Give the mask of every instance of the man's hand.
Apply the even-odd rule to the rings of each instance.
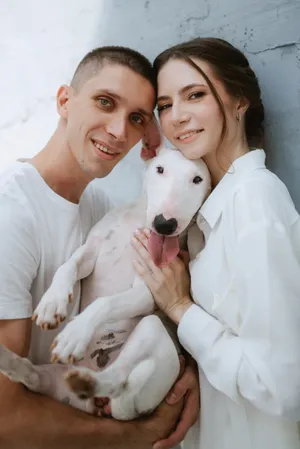
[[[194,360],[188,355],[186,358],[186,363],[182,362],[183,357],[181,355],[181,370],[183,373],[170,391],[166,399],[166,402],[171,405],[175,404],[184,399],[184,404],[182,412],[174,432],[169,435],[166,439],[159,440],[154,444],[153,449],[169,449],[174,447],[182,441],[190,428],[196,421],[198,417],[200,409],[200,397],[199,376],[197,366]]]
[[[168,404],[165,399],[155,410],[151,416],[139,418],[133,421],[136,423],[136,432],[132,437],[138,438],[140,442],[140,447],[149,448],[153,448],[157,441],[163,440],[163,441],[171,435],[176,427],[182,413],[184,404],[184,400],[182,399],[172,405]]]

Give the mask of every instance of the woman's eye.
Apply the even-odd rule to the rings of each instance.
[[[200,98],[204,96],[204,92],[196,92],[192,93],[189,97],[190,100],[191,98],[191,100]]]
[[[158,113],[160,113],[165,110],[171,107],[171,105],[169,104],[165,104],[163,105],[158,105],[157,108]]]
[[[106,98],[104,98],[100,97],[98,100],[102,106],[107,107],[112,106],[111,102]]]
[[[156,169],[157,169],[157,173],[162,174],[163,174],[164,170],[165,169],[161,166],[157,166]]]
[[[138,124],[144,124],[145,121],[140,115],[136,114],[132,114],[131,118],[133,122],[134,122]]]
[[[202,178],[200,176],[196,176],[195,178],[194,176],[193,182],[194,184],[198,184],[202,182]]]

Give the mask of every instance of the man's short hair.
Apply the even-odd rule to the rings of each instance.
[[[157,94],[157,79],[150,61],[143,55],[135,50],[126,47],[118,46],[103,46],[90,51],[80,62],[72,78],[71,85],[75,90],[79,90],[84,83],[89,79],[97,75],[100,69],[106,64],[112,64],[121,65],[129,68],[136,73],[139,74],[149,81],[155,90],[155,94]]]

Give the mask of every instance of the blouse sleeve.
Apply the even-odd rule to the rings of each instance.
[[[238,335],[196,304],[189,308],[181,320],[178,330],[179,340],[185,348],[196,360],[211,384],[237,402],[248,400],[256,407],[267,413],[298,421],[300,420],[300,274],[299,255],[295,249],[299,248],[300,236],[300,224],[299,219],[288,226],[274,213],[269,219],[259,218],[249,222],[238,234],[235,245],[236,271],[236,285],[242,317],[241,327]]]

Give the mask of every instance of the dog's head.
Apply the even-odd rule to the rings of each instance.
[[[161,267],[168,265],[177,255],[179,251],[178,237],[188,226],[210,192],[210,176],[206,164],[201,160],[189,160],[184,157],[179,150],[166,148],[163,145],[163,137],[156,121],[154,118],[145,131],[141,156],[147,163],[147,168],[144,187],[147,198],[147,206],[146,225],[151,231],[149,242],[149,250],[155,263]]]

